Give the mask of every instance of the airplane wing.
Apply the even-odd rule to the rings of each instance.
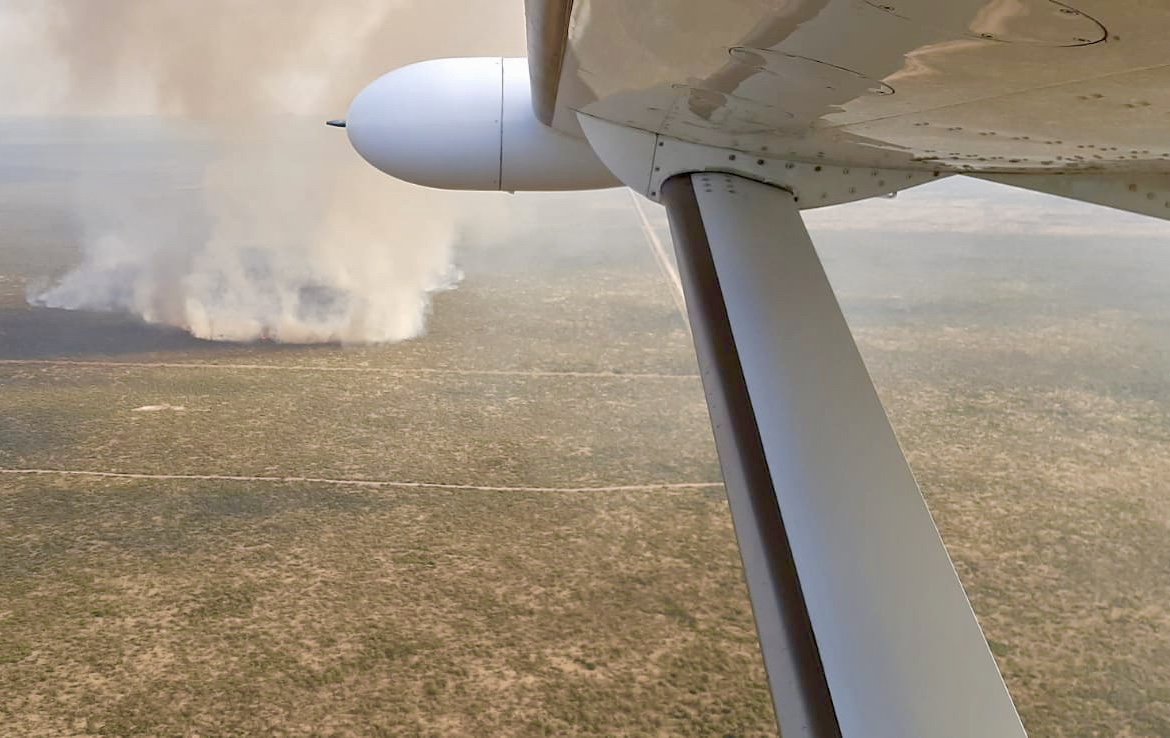
[[[397,70],[372,83],[351,105],[348,131],[358,153],[387,173],[430,186],[470,189],[584,189],[621,183],[667,208],[712,423],[781,733],[786,736],[934,737],[1023,736],[1023,727],[872,385],[798,211],[890,193],[941,177],[963,174],[1166,218],[1170,213],[1170,45],[1170,14],[1154,0],[526,0],[529,60],[439,60]]]
[[[1164,134],[1170,111],[1162,92],[1170,87],[1161,5],[1146,2],[1083,2],[1075,6],[1050,0],[965,0],[961,2],[828,0],[776,3],[741,0],[713,3],[668,0],[654,3],[595,0],[574,3],[528,0],[528,15],[539,23],[541,44],[530,43],[530,51],[543,54],[533,68],[533,96],[545,124],[579,136],[578,114],[658,133],[682,141],[807,162],[988,175],[995,181],[1165,218],[1170,215],[1170,165],[1170,139]],[[801,203],[804,208],[828,203],[815,197]]]

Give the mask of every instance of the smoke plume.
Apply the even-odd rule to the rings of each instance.
[[[387,70],[424,58],[454,55],[515,55],[523,48],[523,19],[519,0],[249,0],[0,0],[0,42],[23,56],[18,67],[5,62],[0,91],[25,107],[19,112],[73,116],[147,116],[163,122],[161,140],[174,151],[166,172],[127,164],[78,176],[71,205],[83,246],[82,263],[47,289],[30,296],[32,303],[61,308],[125,311],[149,321],[179,326],[200,337],[227,340],[382,342],[409,338],[422,332],[432,292],[455,285],[452,249],[464,208],[450,196],[401,184],[367,167],[350,149],[343,133],[323,127],[324,119],[341,115],[360,87]]]

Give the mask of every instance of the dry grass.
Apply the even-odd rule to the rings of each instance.
[[[28,735],[340,734],[761,734],[771,720],[751,620],[721,493],[659,491],[600,495],[349,490],[296,485],[253,488],[202,483],[28,481],[5,483],[0,501],[6,567],[0,673],[6,699],[4,723]]]
[[[0,485],[0,735],[764,735],[774,729],[726,505],[716,490],[667,490],[597,494],[378,489],[324,485],[2,476]],[[712,481],[717,472],[687,337],[631,218],[576,218],[563,200],[544,216],[545,232],[518,235],[512,262],[494,265],[500,254],[465,254],[471,277],[458,291],[440,296],[430,336],[400,346],[358,349],[213,346],[114,317],[27,311],[21,300],[26,279],[67,262],[67,240],[26,197],[0,219],[0,358],[300,365],[376,369],[365,373],[8,364],[0,367],[0,465],[161,472],[320,476],[550,487]],[[823,251],[865,355],[1032,736],[1170,736],[1170,371],[1170,310],[1160,293],[1170,271],[1138,243],[1126,252],[1147,259],[1128,271],[1075,244],[901,240],[856,248],[825,235]],[[411,373],[420,368],[654,373],[664,377],[541,377]],[[136,413],[138,406],[182,405],[183,411]]]

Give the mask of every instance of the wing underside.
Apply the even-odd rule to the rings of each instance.
[[[896,0],[890,3],[861,0],[656,0],[529,0],[529,23],[541,29],[533,73],[536,108],[547,124],[578,135],[577,113],[688,142],[790,160],[888,168],[941,170],[945,173],[1143,175],[1170,173],[1170,150],[1164,133],[1170,118],[1170,55],[1161,29],[1166,7],[1155,0],[1085,0],[1072,4],[1043,0]]]

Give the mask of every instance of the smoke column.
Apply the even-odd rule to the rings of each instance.
[[[524,48],[522,6],[510,0],[250,0],[0,0],[0,44],[23,57],[18,65],[4,61],[0,93],[25,105],[20,112],[72,116],[149,116],[161,122],[178,158],[200,140],[203,159],[191,170],[136,176],[132,161],[122,170],[78,177],[71,205],[83,243],[83,263],[48,288],[29,296],[32,303],[56,308],[126,311],[148,321],[181,327],[202,338],[241,341],[264,339],[292,342],[380,342],[406,339],[422,332],[432,292],[455,285],[452,246],[467,205],[448,195],[401,184],[367,167],[349,148],[344,133],[323,127],[324,119],[342,115],[354,93],[377,75],[415,60],[448,55],[516,55]]]

